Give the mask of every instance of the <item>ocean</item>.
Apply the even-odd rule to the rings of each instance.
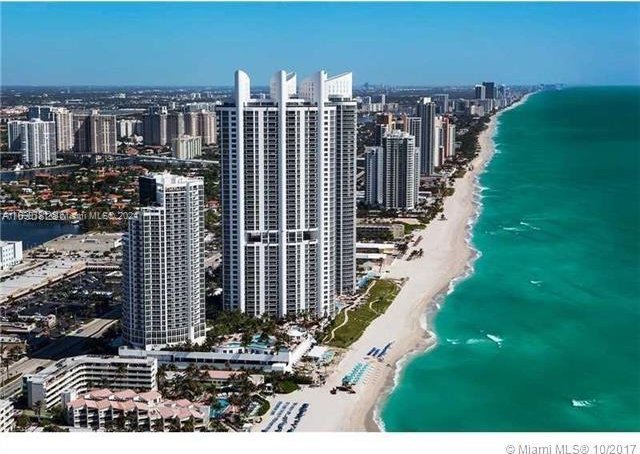
[[[472,244],[479,254],[472,274],[445,297],[440,310],[430,322],[439,339],[436,348],[411,358],[400,374],[397,385],[381,408],[381,418],[386,431],[640,431],[640,87],[579,87],[536,93],[523,104],[502,114],[495,138],[496,153],[480,179],[480,215],[472,231]]]

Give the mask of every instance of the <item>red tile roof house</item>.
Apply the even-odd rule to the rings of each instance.
[[[72,391],[63,391],[63,402],[66,412],[68,425],[78,428],[91,428],[95,430],[117,429],[120,419],[125,429],[143,431],[166,431],[173,427],[184,427],[185,423],[192,421],[194,430],[208,427],[210,412],[209,406],[193,403],[186,399],[181,399],[176,401],[164,400],[159,392],[153,391],[138,393],[130,389],[116,392],[106,389],[96,389],[78,396]]]

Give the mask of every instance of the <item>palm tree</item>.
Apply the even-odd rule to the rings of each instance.
[[[184,432],[194,432],[195,430],[195,421],[193,417],[193,416],[186,421],[182,424],[181,431]]]
[[[162,418],[157,418],[159,419],[154,420],[152,426],[152,430],[155,432],[163,432],[164,430],[164,422]]]
[[[126,420],[128,431],[137,431],[139,428],[137,415],[134,411],[127,413]]]
[[[172,418],[169,425],[169,431],[172,432],[179,432],[181,426],[179,418],[175,417],[177,418]]]
[[[158,367],[157,376],[157,380],[158,388],[159,386],[161,392],[165,389],[166,383],[166,365],[162,365]]]
[[[207,387],[205,392],[209,394],[208,403],[210,405],[214,405],[218,403],[217,398],[217,387],[214,383],[210,383]]]
[[[46,406],[45,401],[42,400],[38,401],[35,410],[34,408],[34,412],[38,419],[38,423],[40,424],[42,415],[46,410]]]
[[[116,418],[114,423],[115,429],[116,431],[120,432],[124,432],[126,427],[126,422],[125,417],[123,413],[120,413]]]

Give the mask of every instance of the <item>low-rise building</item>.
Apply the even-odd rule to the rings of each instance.
[[[0,432],[9,432],[13,430],[15,426],[14,412],[14,408],[12,402],[7,399],[0,399]]]
[[[202,380],[208,382],[212,383],[217,386],[222,387],[226,386],[234,379],[240,377],[241,373],[237,371],[223,370],[205,370],[202,376]],[[256,386],[264,385],[264,375],[258,374],[252,374],[248,376],[249,380]]]
[[[72,390],[78,393],[83,393],[97,386],[108,386],[113,389],[133,389],[143,391],[157,390],[157,360],[152,357],[141,358],[109,356],[93,356],[85,355],[62,359],[34,375],[27,375],[23,377],[23,383],[26,388],[27,402],[29,407],[36,407],[42,401],[47,409],[61,403],[61,393]]]
[[[108,389],[97,389],[79,395],[74,392],[63,392],[63,402],[66,413],[68,424],[76,428],[90,428],[94,430],[113,428],[117,430],[129,428],[144,431],[159,431],[183,429],[187,423],[195,430],[208,426],[210,410],[209,406],[195,404],[186,399],[182,399],[174,401],[164,400],[159,392],[153,391],[138,393],[130,389],[114,392]]]
[[[16,336],[0,335],[0,358],[4,359],[8,359],[12,357],[22,356],[26,352],[27,346],[26,341]]]
[[[22,247],[22,241],[0,241],[0,270],[6,270],[22,262],[23,258]]]
[[[283,348],[276,350],[272,342],[259,342],[256,337],[249,345],[243,345],[241,341],[232,340],[224,343],[207,352],[174,351],[164,350],[150,350],[132,349],[125,346],[119,348],[119,356],[125,358],[156,358],[159,364],[172,364],[178,367],[186,367],[192,364],[198,366],[205,366],[216,369],[239,369],[290,372],[294,366],[313,345],[315,341],[311,335],[307,334],[296,340],[296,344],[288,348]]]

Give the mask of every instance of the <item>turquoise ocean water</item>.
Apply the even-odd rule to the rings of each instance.
[[[640,87],[594,87],[537,93],[522,105],[502,114],[495,140],[498,152],[480,178],[482,211],[473,231],[473,246],[482,253],[471,276],[457,285],[433,320],[439,343],[432,351],[413,358],[401,372],[398,384],[380,411],[386,431],[603,431],[640,430]]]

